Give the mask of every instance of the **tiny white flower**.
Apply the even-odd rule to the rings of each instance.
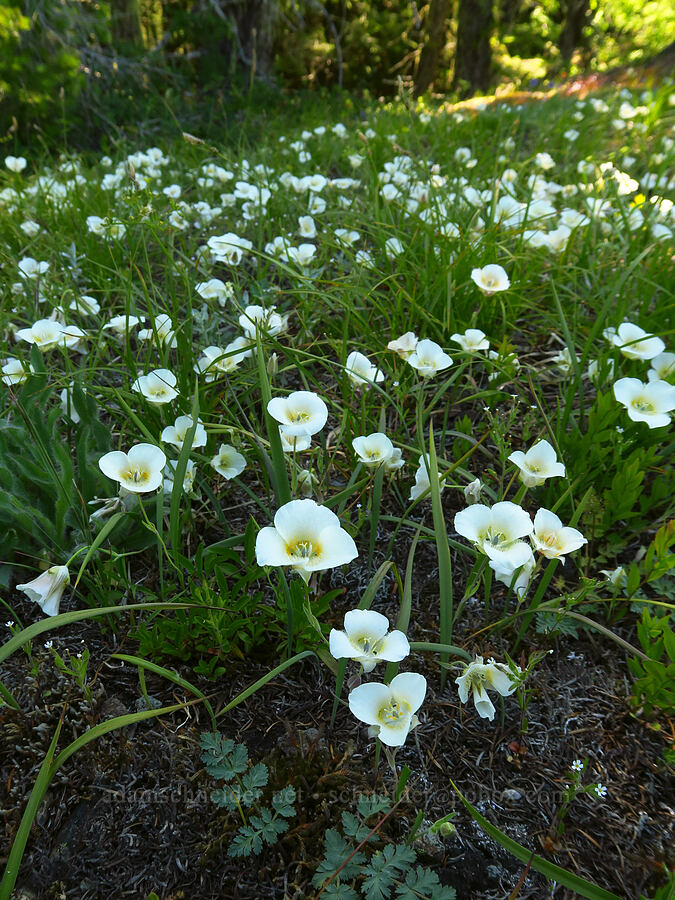
[[[556,452],[549,442],[545,440],[540,440],[525,453],[521,451],[514,451],[509,455],[508,460],[514,463],[520,470],[520,479],[528,487],[535,487],[543,484],[546,479],[553,477],[563,477],[565,473],[565,466],[557,460]]]
[[[99,459],[99,467],[104,475],[120,483],[123,488],[132,493],[148,493],[159,487],[162,482],[163,470],[166,464],[166,456],[157,446],[146,443],[140,443],[130,448],[128,454],[121,451],[111,451]]]
[[[51,616],[58,615],[61,598],[66,588],[70,583],[70,576],[67,566],[52,566],[39,576],[27,583],[17,585],[17,589],[23,591],[30,599],[38,604],[46,615]]]
[[[403,746],[408,734],[419,722],[415,714],[424,701],[427,685],[425,677],[416,673],[401,673],[394,678],[389,685],[374,683],[362,684],[350,692],[348,700],[351,711],[356,718],[370,726],[383,744],[394,747]]]
[[[480,502],[480,497],[482,486],[480,479],[478,478],[471,482],[465,487],[463,492],[467,504],[472,505]]]
[[[605,786],[600,783],[596,784],[594,789],[595,793],[598,798],[603,798],[607,796],[607,790],[606,786]]]
[[[389,632],[389,622],[385,616],[375,611],[356,609],[345,613],[343,631],[332,629],[329,636],[329,649],[332,656],[337,659],[346,658],[352,659],[362,664],[364,672],[370,672],[380,660],[398,662],[405,658],[410,653],[410,646],[404,633],[398,630]]]
[[[573,761],[571,767],[572,771],[578,772],[582,772],[584,769],[584,764],[582,760],[577,759]]]

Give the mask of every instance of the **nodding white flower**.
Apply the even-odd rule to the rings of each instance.
[[[514,463],[520,470],[520,479],[528,488],[542,485],[547,478],[556,477],[563,477],[565,473],[565,465],[557,461],[556,451],[548,441],[540,440],[526,452],[520,451],[514,451],[509,455],[508,460]]]
[[[414,351],[418,343],[418,339],[414,332],[409,331],[397,339],[390,341],[386,348],[396,353],[402,358],[407,360]]]
[[[391,237],[385,241],[385,251],[388,258],[393,259],[400,255],[405,251],[405,247],[401,241],[401,240],[395,237]]]
[[[415,475],[415,482],[411,489],[409,498],[411,502],[416,500],[430,488],[429,469],[429,457],[427,453],[419,456],[419,463]],[[439,489],[442,492],[446,484],[445,480],[439,479]]]
[[[520,601],[526,593],[529,583],[536,566],[536,562],[531,547],[523,541],[516,541],[509,548],[508,558],[490,559],[489,566],[493,570],[495,579],[514,591]]]
[[[611,328],[603,330],[603,336],[625,356],[630,359],[649,361],[665,351],[665,344],[660,338],[650,335],[637,325],[625,321],[617,329]]]
[[[370,672],[380,660],[398,662],[405,658],[410,653],[410,645],[404,633],[398,630],[389,632],[389,621],[384,615],[372,610],[354,609],[345,614],[343,631],[332,629],[329,636],[329,651],[335,659],[346,658],[352,659],[362,664],[364,672]]]
[[[30,599],[38,604],[47,616],[54,616],[59,614],[60,601],[65,590],[70,583],[70,576],[67,566],[52,566],[30,582],[17,585],[17,589],[23,591]]]
[[[451,357],[443,351],[440,345],[429,339],[423,339],[418,342],[414,350],[407,358],[408,364],[417,370],[424,377],[429,377],[449,367],[453,361]]]
[[[123,488],[132,493],[143,493],[150,492],[159,487],[162,482],[163,470],[166,464],[166,456],[157,446],[147,443],[140,443],[130,448],[128,454],[121,451],[111,451],[99,459],[99,467],[104,475],[120,483]]]
[[[573,366],[572,356],[571,355],[568,347],[564,347],[552,358],[552,362],[557,366],[563,375],[568,375],[572,372]]]
[[[21,230],[30,238],[34,237],[39,233],[41,229],[40,224],[32,220],[26,220],[20,224]]]
[[[158,343],[166,347],[173,349],[177,348],[177,342],[171,318],[166,314],[158,314],[154,320],[154,328],[141,329],[138,333],[138,340],[152,340],[156,336]]]
[[[76,310],[81,313],[87,315],[97,315],[100,311],[100,305],[95,298],[87,295],[82,295],[71,302],[68,309]]]
[[[646,423],[650,429],[670,425],[670,417],[669,412],[675,409],[675,387],[664,381],[658,380],[645,383],[636,378],[622,378],[614,383],[613,388],[616,399],[627,408],[629,418],[633,421]]]
[[[480,502],[480,497],[482,486],[480,479],[478,478],[468,484],[464,489],[464,496],[467,504],[472,505]]]
[[[287,434],[283,426],[279,425],[279,431],[283,453],[294,453],[306,451],[311,447],[311,437],[308,433],[304,432],[298,435],[291,435]]]
[[[360,236],[358,231],[341,228],[336,228],[334,233],[337,243],[341,246],[345,248],[351,247],[355,242],[359,240]]]
[[[259,566],[289,566],[307,582],[313,572],[321,571],[345,564],[359,555],[352,537],[340,525],[338,517],[329,509],[321,506],[311,499],[292,500],[278,509],[274,518],[274,526],[263,527],[256,537],[256,555]]]
[[[167,426],[162,432],[160,438],[163,442],[172,444],[180,450],[182,447],[188,431],[192,428],[193,420],[191,416],[187,415],[183,415],[176,418],[175,422],[173,426]],[[192,442],[192,448],[197,448],[205,446],[207,442],[207,436],[206,431],[202,422],[199,419],[197,425]]]
[[[296,391],[285,397],[277,397],[270,400],[267,406],[268,413],[281,424],[283,432],[289,437],[293,437],[304,434],[311,435],[315,434],[323,428],[326,423],[328,415],[328,409],[324,401],[316,393],[308,391]]]
[[[477,712],[481,718],[486,718],[490,721],[494,720],[495,708],[486,691],[493,690],[504,696],[508,696],[514,692],[517,686],[513,681],[508,667],[502,663],[489,662],[485,664],[482,656],[476,656],[475,660],[467,665],[462,675],[456,678],[455,682],[458,686],[458,691],[461,702],[466,703],[471,691]]]
[[[16,337],[37,346],[39,350],[43,351],[51,349],[64,341],[64,326],[58,321],[51,319],[41,319],[34,323],[31,327],[17,330]]]
[[[248,338],[255,339],[258,328],[272,336],[279,334],[287,330],[288,324],[288,316],[282,316],[276,312],[276,306],[273,305],[266,309],[258,305],[250,305],[245,308],[244,313],[239,316],[239,323]]]
[[[385,470],[390,473],[397,471],[405,465],[405,461],[402,456],[402,450],[399,448],[394,448],[390,457],[384,461]]]
[[[177,397],[179,392],[175,388],[178,379],[169,369],[157,369],[150,372],[146,375],[141,375],[131,384],[131,389],[141,394],[148,402],[159,405],[170,402]]]
[[[133,315],[119,315],[112,318],[102,326],[104,330],[111,330],[117,334],[123,336],[143,320]]]
[[[605,575],[609,583],[616,587],[621,586],[625,586],[626,582],[626,571],[623,566],[619,566],[612,570],[600,570],[601,574]]]
[[[594,360],[589,361],[587,372],[588,377],[595,386],[599,387],[607,381],[613,379],[615,367],[613,359],[608,359],[601,362]]]
[[[669,352],[664,352],[651,359],[651,367],[647,374],[648,382],[659,381],[666,381],[675,374],[675,353]]]
[[[205,379],[207,383],[213,382],[216,377],[226,374],[236,369],[245,358],[251,355],[252,350],[250,339],[239,337],[225,347],[209,346],[202,351],[202,355],[197,361],[194,368],[196,372],[205,374]]]
[[[26,168],[27,162],[25,158],[21,156],[17,157],[11,155],[4,158],[5,166],[11,171],[15,173],[20,173]]]
[[[211,460],[211,466],[224,478],[229,480],[241,474],[246,466],[246,462],[245,457],[229,444],[222,444],[217,453]]]
[[[45,261],[38,261],[31,257],[23,257],[18,264],[18,269],[25,278],[34,279],[46,273],[49,268],[49,263]]]
[[[29,374],[34,374],[34,370],[32,364],[26,363],[14,358],[9,358],[2,361],[1,372],[2,370],[2,382],[7,385],[21,384],[26,380]]]
[[[486,338],[485,333],[478,329],[468,329],[462,334],[456,333],[451,336],[451,340],[459,344],[462,349],[467,352],[476,352],[489,349],[489,342]]]
[[[392,442],[385,433],[376,432],[365,436],[358,436],[352,440],[352,446],[358,457],[361,463],[368,467],[375,467],[387,462],[392,456],[394,451],[394,447]]]
[[[314,485],[318,482],[318,478],[309,470],[303,469],[297,472],[297,492],[303,497],[310,497],[313,491]]]
[[[312,239],[316,237],[317,231],[314,219],[309,215],[303,215],[305,216],[300,216],[298,220],[299,226],[298,234],[302,237]]]
[[[395,747],[402,746],[411,730],[420,723],[415,714],[424,701],[427,687],[426,679],[418,673],[401,673],[394,678],[389,685],[374,683],[362,684],[351,691],[348,699],[350,710],[356,718],[370,726],[373,732],[384,745]]]
[[[477,549],[499,564],[508,565],[520,552],[521,538],[532,534],[534,526],[528,513],[515,503],[508,501],[501,501],[490,507],[480,504],[475,504],[457,513],[454,519],[454,529],[462,536],[473,542]]]
[[[347,358],[345,366],[345,370],[347,375],[351,381],[360,386],[367,385],[371,387],[373,383],[378,383],[384,380],[384,373],[377,366],[372,364],[367,356],[357,351],[352,351]]]
[[[220,236],[213,236],[206,242],[215,261],[223,262],[231,266],[237,266],[247,252],[253,248],[252,242],[233,233],[227,233]]]
[[[471,278],[486,295],[490,295],[494,293],[506,290],[510,287],[510,281],[504,269],[499,265],[495,264],[491,264],[481,268],[472,269]]]
[[[539,553],[548,559],[560,559],[565,563],[565,555],[579,549],[587,543],[587,539],[577,529],[563,525],[559,517],[552,512],[544,508],[540,508],[537,512],[534,519],[534,530],[531,536],[531,540],[534,547]]]
[[[225,307],[228,301],[234,299],[234,289],[231,282],[226,283],[217,278],[212,278],[207,281],[199,283],[195,285],[195,290],[204,300],[216,300],[221,307]]]
[[[164,469],[163,488],[165,495],[170,496],[173,492],[177,462],[170,459]],[[182,493],[187,494],[192,494],[194,487],[194,481],[196,473],[196,466],[193,460],[188,459],[184,476]]]

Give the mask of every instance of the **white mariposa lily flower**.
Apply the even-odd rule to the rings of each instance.
[[[204,300],[216,300],[221,307],[225,307],[228,301],[234,299],[234,289],[231,282],[226,283],[217,278],[212,278],[207,281],[199,283],[195,285],[195,290]]]
[[[477,548],[500,566],[509,565],[521,552],[522,538],[531,535],[534,527],[528,513],[515,503],[508,501],[501,501],[490,507],[480,504],[474,504],[456,514],[454,520],[454,527],[457,533],[471,541]]]
[[[531,540],[534,547],[539,553],[548,559],[560,559],[564,564],[566,554],[573,552],[581,548],[587,541],[580,531],[572,527],[562,525],[560,518],[552,512],[544,508],[540,508],[537,512],[534,519],[534,530],[531,536]]]
[[[173,426],[167,426],[161,433],[160,440],[166,443],[170,443],[175,446],[178,450],[182,449],[187,433],[192,427],[193,423],[192,417],[188,415],[184,415],[176,418],[175,422]],[[205,446],[207,442],[207,436],[206,431],[202,422],[198,420],[192,443],[192,449]]]
[[[277,397],[270,400],[267,407],[268,413],[280,423],[284,434],[288,437],[294,437],[302,434],[313,435],[322,429],[326,423],[328,415],[328,409],[325,403],[318,394],[310,391],[296,391],[285,397]]]
[[[407,357],[406,361],[424,377],[430,377],[452,365],[453,360],[437,343],[429,339],[424,339],[419,341],[411,354]]]
[[[352,537],[340,525],[338,517],[329,509],[321,506],[311,499],[291,500],[278,509],[274,518],[274,526],[263,527],[256,538],[256,557],[259,566],[289,566],[307,582],[313,572],[322,571],[345,564],[359,555]]]
[[[632,323],[624,322],[617,329],[611,328],[603,330],[603,336],[625,356],[630,359],[649,361],[665,351],[665,343],[659,338],[649,334],[640,327]]]
[[[547,440],[540,440],[526,452],[520,451],[514,451],[509,455],[508,460],[514,463],[520,470],[520,480],[528,487],[535,487],[543,484],[547,478],[556,477],[563,477],[565,473],[565,466],[557,460],[557,456],[555,450]]]
[[[664,381],[658,380],[645,383],[636,378],[622,378],[614,383],[613,388],[616,399],[627,408],[629,418],[633,421],[646,423],[649,428],[665,427],[670,424],[671,418],[669,414],[675,407],[675,387]]]
[[[152,340],[156,337],[159,344],[172,349],[177,348],[177,341],[173,327],[172,319],[166,314],[163,313],[156,316],[154,320],[154,328],[140,329],[137,336],[139,340]]]
[[[234,371],[244,359],[252,354],[251,340],[244,337],[238,337],[222,348],[213,345],[205,348],[195,364],[194,368],[197,373],[205,375],[205,382],[210,383],[220,376]]]
[[[20,339],[37,346],[39,350],[44,351],[51,349],[64,342],[64,326],[58,321],[51,319],[42,319],[35,322],[31,327],[17,330],[15,338]]]
[[[284,427],[280,425],[279,432],[281,440],[282,450],[285,453],[296,453],[305,451],[309,449],[311,445],[311,436],[305,432],[298,435],[289,435],[285,432]]]
[[[647,376],[649,382],[658,381],[668,381],[675,373],[675,353],[669,352],[664,352],[651,359],[651,367],[648,371]]]
[[[390,460],[394,452],[394,447],[392,442],[384,433],[376,432],[365,436],[358,436],[352,440],[352,446],[358,457],[361,463],[368,467],[375,467]]]
[[[335,659],[348,658],[361,663],[364,672],[370,672],[380,660],[398,662],[405,658],[410,652],[409,643],[404,633],[398,630],[389,632],[389,621],[384,615],[372,610],[354,609],[345,614],[343,631],[332,629],[329,636],[329,651]]]
[[[467,329],[463,334],[455,333],[451,336],[451,340],[459,344],[462,349],[467,352],[477,352],[483,350],[488,350],[490,345],[486,337],[485,333],[478,329]]]
[[[25,593],[30,599],[38,604],[47,617],[58,615],[61,598],[66,588],[70,583],[70,576],[67,566],[52,566],[30,582],[17,585],[17,589]]]
[[[146,375],[141,375],[131,384],[131,389],[141,394],[148,402],[159,405],[170,402],[177,397],[179,392],[175,388],[178,379],[169,369],[158,369],[150,372]]]
[[[491,264],[481,268],[472,269],[471,278],[478,286],[484,294],[489,295],[506,290],[510,287],[510,281],[505,270],[499,265],[495,264]]]
[[[245,469],[246,465],[245,457],[229,444],[222,444],[219,449],[217,454],[211,459],[211,466],[224,478],[229,480],[239,475]]]
[[[420,723],[415,714],[424,701],[427,686],[426,679],[419,673],[401,673],[394,678],[389,685],[373,683],[362,684],[350,692],[348,700],[351,711],[356,718],[369,725],[384,745],[395,747],[402,746],[411,730]]]
[[[493,570],[495,579],[514,591],[519,601],[525,596],[533,573],[536,567],[536,561],[530,545],[523,541],[516,541],[509,549],[508,556],[489,560],[489,566]]]
[[[378,383],[384,380],[384,373],[375,365],[371,363],[368,357],[358,351],[352,351],[347,358],[345,366],[346,373],[352,382],[359,386],[372,386],[373,383]]]
[[[517,686],[512,680],[510,672],[505,664],[492,662],[484,663],[482,656],[476,656],[475,660],[467,665],[462,675],[455,678],[461,702],[466,704],[470,691],[473,696],[475,707],[480,717],[493,721],[495,712],[495,708],[487,693],[488,690],[493,690],[504,696],[508,696],[514,692]]]
[[[402,358],[407,360],[414,351],[418,343],[418,339],[414,332],[409,331],[397,339],[390,341],[386,348],[396,353]]]
[[[166,464],[166,456],[160,448],[148,443],[140,443],[130,448],[128,454],[121,451],[111,451],[99,459],[99,467],[104,475],[120,483],[123,488],[132,493],[148,493],[159,487],[162,482],[163,470]]]
[[[419,456],[418,468],[415,474],[415,482],[411,489],[409,498],[411,502],[416,500],[430,488],[429,469],[429,457],[427,453]],[[446,485],[445,480],[439,478],[439,487],[441,493]]]

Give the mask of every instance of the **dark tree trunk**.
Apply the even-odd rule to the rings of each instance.
[[[522,4],[522,0],[500,0],[498,5],[499,11],[499,20],[502,26],[510,26],[514,24],[520,11]]]
[[[564,12],[564,20],[559,39],[559,50],[564,61],[569,62],[575,50],[582,45],[583,31],[590,14],[590,0],[566,0],[561,4]]]
[[[451,0],[431,0],[428,11],[424,39],[424,43],[421,53],[419,65],[415,78],[414,91],[415,96],[421,96],[432,86],[436,78],[441,58],[447,39],[448,20],[451,9]]]
[[[493,0],[460,0],[457,19],[457,38],[453,87],[460,89],[463,94],[473,93],[477,90],[485,91],[489,88],[492,62],[491,55],[490,40],[494,25]]]
[[[139,50],[143,48],[143,40],[141,24],[141,13],[140,0],[111,0],[110,8],[111,14],[111,27],[113,43],[116,48],[131,48]]]
[[[274,53],[274,42],[278,18],[278,11],[277,0],[249,0],[243,5],[241,13],[237,13],[236,25],[239,37],[240,55],[244,56],[243,62],[252,70],[253,74],[264,79],[269,79],[273,73]]]

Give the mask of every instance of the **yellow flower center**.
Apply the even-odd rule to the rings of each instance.
[[[398,724],[400,720],[405,718],[409,715],[410,711],[406,704],[392,699],[389,703],[380,709],[378,716],[379,720],[384,724],[389,725],[394,725]]]
[[[320,546],[315,544],[310,540],[298,540],[293,544],[287,545],[287,549],[290,556],[306,560],[311,560],[321,555],[322,551]]]
[[[643,397],[639,397],[633,400],[632,405],[636,410],[642,413],[650,413],[654,412],[654,405]]]
[[[127,481],[132,481],[136,484],[143,484],[149,480],[149,473],[147,470],[138,468],[134,469],[130,468],[123,472],[123,479]]]

